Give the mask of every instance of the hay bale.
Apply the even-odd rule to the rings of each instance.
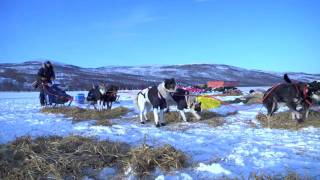
[[[157,167],[164,171],[169,171],[175,169],[179,169],[187,166],[187,156],[181,151],[177,150],[173,147],[167,144],[163,146],[158,148],[153,148],[146,145],[141,146],[143,147],[136,148],[130,151],[130,158],[127,163],[129,167],[133,170],[133,173],[139,177],[143,177],[150,176],[151,174]]]
[[[202,119],[205,120],[213,119],[214,118],[218,117],[222,117],[222,116],[214,112],[208,111],[202,111],[200,114]]]
[[[110,121],[110,119],[119,118],[124,115],[131,111],[127,108],[121,106],[116,108],[108,110],[104,110],[98,111],[100,110],[85,109],[77,107],[48,107],[41,109],[41,112],[46,113],[58,114],[62,114],[73,119],[73,122],[77,122],[89,120],[97,120],[95,125],[100,125],[109,126],[113,124]]]
[[[217,126],[222,125],[225,121],[223,120],[223,116],[220,115],[214,112],[208,111],[203,111],[198,114],[202,117],[200,118],[202,119],[198,120],[189,112],[185,112],[188,122],[202,122],[207,123],[216,127]],[[171,124],[176,123],[183,122],[182,118],[180,117],[180,113],[176,111],[170,111],[172,112],[165,113],[165,119],[166,123]],[[150,122],[154,122],[154,117],[152,112],[149,112],[147,115],[148,119],[152,121]]]
[[[182,152],[169,145],[165,145],[158,148],[152,148],[146,145],[133,149],[127,143],[118,143],[110,141],[98,141],[94,139],[79,136],[61,137],[51,136],[53,137],[40,137],[33,140],[29,137],[23,137],[19,138],[13,142],[0,146],[0,175],[4,180],[19,179],[48,179],[49,176],[53,179],[80,179],[85,175],[95,178],[98,174],[99,170],[106,167],[118,168],[118,173],[121,173],[129,166],[134,169],[134,173],[140,176],[148,175],[158,167],[165,171],[186,167],[187,163],[187,156]]]
[[[31,137],[22,137],[7,145],[6,146],[6,159],[1,159],[0,164],[0,177],[6,177],[3,179],[38,179],[34,177],[40,178],[44,177],[51,172],[56,173],[54,170],[50,168],[50,163],[45,161],[42,157],[38,156],[32,149],[32,142]]]
[[[216,117],[218,118],[212,118],[207,120],[201,121],[204,123],[208,124],[210,126],[214,127],[223,126],[226,122],[226,120],[225,119],[221,117]]]
[[[103,119],[98,121],[97,122],[96,120],[95,125],[100,126],[111,126],[112,124],[109,119]]]
[[[221,115],[213,112],[207,111],[203,111],[201,114],[201,116],[203,120],[200,121],[204,123],[205,123],[211,126],[216,127],[224,125],[226,121],[225,122],[224,116]],[[231,115],[233,114],[229,114],[227,115]]]
[[[304,180],[308,180],[315,179],[314,177],[303,175],[303,176],[298,174],[297,172],[289,171],[285,173],[275,174],[267,174],[262,172],[256,173],[258,172],[251,173],[248,179],[263,180],[281,179],[286,180],[299,180],[303,179]]]
[[[259,98],[251,97],[246,100],[246,104],[255,104],[262,103],[262,98]]]
[[[224,101],[225,104],[233,104],[238,103],[251,104],[262,103],[263,95],[262,93],[257,93],[259,92],[251,94],[250,95],[239,98],[233,99],[235,100],[228,101]]]
[[[73,153],[78,150],[80,146],[88,142],[90,143],[91,139],[89,139],[84,137],[74,136],[71,136],[64,138],[60,140],[58,145],[57,148],[59,150],[64,153]]]
[[[301,123],[299,123],[295,120],[292,120],[291,113],[292,112],[282,112],[274,114],[271,118],[270,117],[269,123],[266,115],[259,113],[256,117],[257,120],[261,123],[262,127],[268,127],[276,129],[290,129],[295,130],[306,127],[312,126],[316,127],[320,127],[320,112],[310,110],[309,117]]]
[[[244,103],[251,104],[262,103],[263,97],[263,93],[260,93],[256,92],[258,93],[254,93],[247,97],[246,98],[246,102]]]
[[[247,102],[246,99],[240,98],[235,98],[237,99],[227,101],[223,101],[223,104],[231,104],[246,103]]]
[[[55,137],[43,137],[33,140],[29,137],[22,137],[11,143],[2,146],[0,151],[2,155],[0,159],[0,177],[4,177],[4,179],[38,179],[52,177],[55,179],[71,178],[75,179],[79,179],[85,174],[84,170],[90,167],[97,170],[107,167],[123,167],[124,165],[122,159],[127,158],[130,147],[128,144],[105,141],[98,141],[94,139],[86,138],[77,136],[65,137],[67,138]]]

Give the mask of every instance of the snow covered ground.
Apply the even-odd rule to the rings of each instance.
[[[46,135],[59,135],[63,136],[72,135],[92,136],[102,140],[105,139],[124,142],[137,146],[144,142],[145,136],[148,144],[155,146],[168,143],[181,150],[187,154],[190,158],[192,166],[183,170],[166,174],[156,171],[157,179],[218,179],[223,176],[246,178],[253,172],[258,172],[274,174],[283,173],[290,171],[294,171],[300,174],[314,177],[320,180],[320,129],[311,127],[305,128],[298,131],[278,130],[260,128],[259,124],[255,119],[256,114],[261,110],[265,113],[265,109],[260,104],[247,106],[241,104],[229,106],[223,106],[214,110],[215,112],[222,113],[238,110],[238,114],[226,117],[227,124],[215,128],[202,123],[180,123],[160,128],[155,128],[152,124],[140,125],[138,120],[134,121],[114,120],[118,123],[110,127],[100,126],[93,125],[93,120],[74,124],[67,118],[60,115],[44,114],[39,112],[38,93],[34,92],[14,93],[16,92],[0,92],[0,143],[6,143],[11,141],[20,136],[30,135],[34,137]],[[128,91],[120,94],[120,104],[115,104],[130,108],[135,110],[126,116],[138,116],[133,101],[136,91]],[[71,95],[75,95],[80,92],[70,92]],[[252,126],[254,122],[258,127]]]

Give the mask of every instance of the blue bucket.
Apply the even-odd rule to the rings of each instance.
[[[80,93],[76,95],[75,99],[76,103],[80,104],[84,104],[85,102],[85,95],[82,93]]]

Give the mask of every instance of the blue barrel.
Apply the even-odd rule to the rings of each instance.
[[[75,99],[76,103],[80,104],[84,104],[85,102],[85,95],[82,93],[80,93],[76,95]]]

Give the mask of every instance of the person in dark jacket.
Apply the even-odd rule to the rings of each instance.
[[[39,70],[37,74],[37,77],[38,83],[40,87],[40,96],[39,94],[40,102],[41,106],[45,106],[46,104],[46,99],[44,91],[44,87],[45,88],[48,86],[52,85],[52,81],[55,80],[55,74],[53,66],[50,61],[45,61],[42,66]]]

